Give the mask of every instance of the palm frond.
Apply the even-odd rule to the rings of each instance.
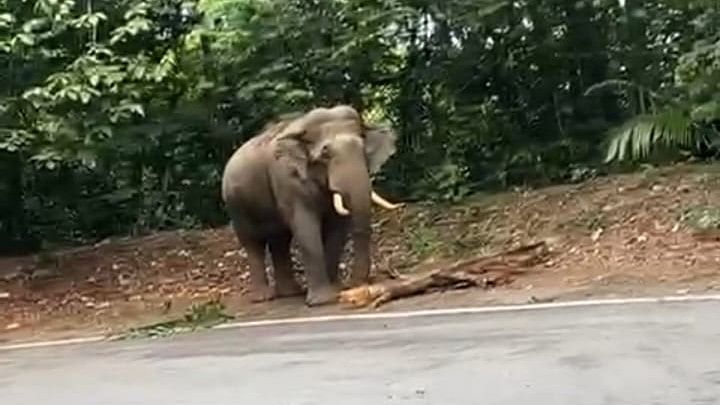
[[[632,159],[641,159],[647,157],[655,147],[661,145],[667,147],[685,147],[693,145],[696,140],[696,136],[692,129],[693,122],[686,112],[680,109],[669,109],[653,115],[647,114],[638,116],[611,131],[605,161]]]
[[[666,146],[692,146],[696,139],[696,136],[692,130],[693,120],[685,111],[677,109],[670,109],[656,116],[656,126],[660,131],[658,140]]]
[[[619,79],[609,79],[591,85],[585,90],[584,95],[587,96],[591,94],[596,92],[601,91],[608,89],[617,90],[621,89],[634,88],[638,87],[638,85],[631,81]]]

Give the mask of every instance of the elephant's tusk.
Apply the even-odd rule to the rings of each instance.
[[[394,204],[386,200],[374,191],[372,191],[371,194],[371,198],[374,203],[382,207],[383,208],[390,210],[394,210],[399,208],[403,206],[403,204],[402,203]]]
[[[344,205],[342,196],[338,193],[334,193],[333,196],[333,205],[337,213],[342,216],[346,216],[350,214],[350,211],[346,209]]]

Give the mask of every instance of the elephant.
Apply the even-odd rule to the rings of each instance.
[[[338,274],[339,264],[347,238],[351,233],[354,246],[354,264],[351,270],[350,285],[355,286],[368,281],[371,267],[371,202],[391,211],[404,205],[390,203],[372,189],[371,178],[396,151],[396,136],[390,128],[366,124],[356,109],[349,105],[340,104],[330,107],[317,107],[305,113],[293,114],[266,125],[263,130],[236,149],[225,165],[222,180],[222,197],[238,241],[246,250],[250,272],[249,295],[252,303],[303,294],[293,274],[290,247],[293,238],[298,247],[307,282],[305,302],[308,306],[324,305],[336,301],[340,286]],[[265,272],[266,247],[269,251],[276,285],[271,289]]]

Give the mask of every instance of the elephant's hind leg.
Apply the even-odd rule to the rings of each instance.
[[[254,238],[246,234],[239,226],[238,220],[233,219],[233,226],[238,240],[245,249],[247,253],[250,277],[249,294],[251,302],[260,302],[270,300],[274,298],[274,291],[270,286],[267,277],[265,266],[266,244],[265,240]]]
[[[275,283],[275,292],[277,297],[288,297],[301,295],[303,291],[295,278],[293,273],[292,262],[290,254],[290,247],[292,235],[289,233],[271,238],[269,242],[269,246],[274,269]]]
[[[260,302],[270,300],[274,298],[274,291],[270,286],[267,277],[265,266],[265,243],[254,240],[248,240],[243,243],[247,251],[250,271],[250,291],[249,295],[252,302]]]

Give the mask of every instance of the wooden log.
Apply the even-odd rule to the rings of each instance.
[[[344,304],[348,304],[354,307],[364,307],[369,306],[376,308],[385,303],[397,299],[433,291],[474,287],[490,288],[509,283],[518,275],[526,272],[528,268],[546,261],[549,257],[549,250],[546,242],[541,241],[492,255],[480,256],[457,262],[447,267],[438,268],[416,276],[400,279],[387,280],[342,291],[339,296],[339,301]]]

